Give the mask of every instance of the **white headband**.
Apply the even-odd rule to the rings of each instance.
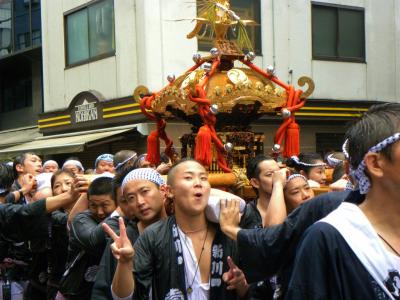
[[[343,161],[339,159],[333,157],[333,153],[329,155],[328,155],[326,159],[328,163],[331,167],[335,167],[341,163],[343,163]]]
[[[352,170],[351,172],[355,179],[357,180],[359,188],[361,194],[366,194],[368,191],[370,187],[370,181],[368,177],[365,172],[366,164],[364,158],[358,166],[356,170]],[[377,153],[380,152],[388,146],[400,140],[400,133],[396,133],[391,136],[388,137],[374,146],[370,148],[364,156],[369,152]]]
[[[126,175],[122,182],[121,187],[123,191],[125,189],[124,188],[128,182],[135,180],[147,180],[152,182],[159,186],[165,184],[165,182],[163,178],[158,172],[151,168],[139,168],[131,171]]]
[[[346,158],[347,159],[349,159],[349,154],[347,148],[348,148],[348,144],[349,140],[347,139],[346,139],[343,144],[342,147],[342,151]]]
[[[114,168],[117,170],[127,163],[130,160],[136,157],[137,155],[137,153],[134,153],[123,161],[117,164],[118,165]]]
[[[324,166],[327,164],[323,163],[317,163],[313,164],[307,163],[300,161],[298,157],[296,156],[291,156],[291,159],[295,161],[297,163],[295,164],[302,165],[308,167],[317,167]]]
[[[62,169],[66,168],[65,167],[65,166],[71,164],[79,168],[83,171],[84,171],[84,168],[81,162],[77,160],[68,160],[63,164]]]
[[[42,166],[43,168],[47,166],[48,164],[52,163],[56,165],[57,165],[58,168],[58,163],[54,160],[48,160],[44,162]]]
[[[298,173],[296,173],[291,175],[287,178],[286,183],[287,181],[287,183],[296,178],[300,178],[304,179],[305,182],[308,182],[307,178],[304,176]]]

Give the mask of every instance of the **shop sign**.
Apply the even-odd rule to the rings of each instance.
[[[82,103],[83,104],[75,105],[76,110],[75,111],[75,122],[78,123],[86,122],[90,121],[94,121],[98,119],[98,110],[97,103],[95,102],[90,102],[86,99],[84,99]]]

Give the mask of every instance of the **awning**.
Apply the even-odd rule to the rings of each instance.
[[[22,143],[29,142],[33,140],[42,136],[37,126],[33,126],[35,127],[27,127],[10,130],[0,132],[0,149],[3,148],[14,146]]]
[[[26,152],[33,152],[39,155],[53,154],[72,153],[83,152],[86,145],[90,145],[93,143],[110,142],[119,135],[128,131],[135,129],[142,132],[142,124],[133,125],[102,129],[90,131],[78,132],[71,134],[65,134],[41,137],[29,142],[0,150],[0,159],[11,158],[19,154]]]

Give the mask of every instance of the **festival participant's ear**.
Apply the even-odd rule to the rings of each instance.
[[[255,188],[258,189],[260,186],[259,180],[255,178],[251,178],[250,180],[250,184]]]
[[[171,198],[172,200],[174,198],[173,189],[170,185],[165,185],[166,195],[167,198]]]
[[[163,185],[160,185],[159,189],[161,193],[163,195],[164,201],[166,197],[167,199],[168,193],[168,188],[166,184],[161,184]]]
[[[384,176],[383,166],[384,164],[384,160],[383,156],[379,153],[374,153],[370,152],[365,155],[364,159],[366,167],[366,171],[367,170],[369,175],[373,177],[377,177],[380,178]]]
[[[305,171],[304,170],[300,170],[300,174],[305,177],[307,178],[307,175]]]
[[[17,172],[19,173],[23,173],[24,172],[24,168],[23,165],[18,163],[15,167]]]

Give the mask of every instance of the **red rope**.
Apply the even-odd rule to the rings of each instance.
[[[283,122],[277,131],[274,138],[274,143],[280,145],[282,144],[283,138],[285,138],[285,148],[283,152],[285,157],[289,157],[293,155],[298,155],[299,143],[299,128],[295,120],[295,116],[294,112],[302,108],[305,104],[305,100],[301,100],[300,97],[303,91],[301,90],[295,90],[294,86],[285,84],[272,74],[267,73],[249,61],[241,60],[243,63],[256,72],[267,78],[278,85],[285,89],[287,94],[287,99],[286,108],[292,113],[290,117]],[[290,146],[290,149],[287,147]]]
[[[209,133],[217,151],[217,162],[219,167],[225,172],[232,172],[232,170],[228,167],[226,162],[225,157],[226,152],[223,144],[218,137],[215,129],[215,125],[217,120],[215,115],[211,113],[210,109],[211,101],[207,98],[206,93],[204,87],[207,83],[210,76],[212,76],[221,62],[217,59],[213,61],[211,69],[206,76],[200,83],[196,85],[195,90],[196,96],[189,94],[189,99],[197,104],[199,114],[203,122],[204,126],[206,126],[208,130],[202,132],[209,132]],[[202,149],[202,151],[207,152],[211,151],[211,149]],[[205,157],[208,155],[204,155],[201,157]]]

